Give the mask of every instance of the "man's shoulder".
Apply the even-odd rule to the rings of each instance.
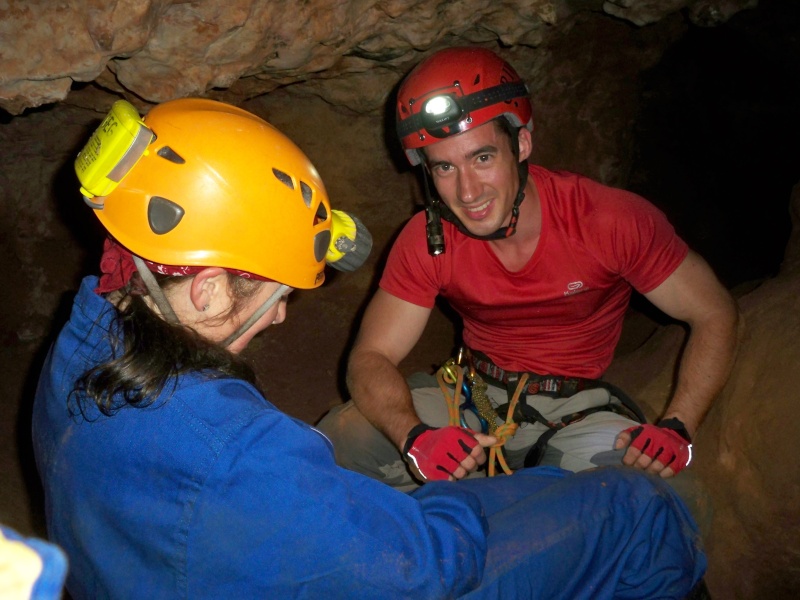
[[[411,243],[419,241],[419,238],[424,238],[425,234],[425,228],[426,216],[424,210],[419,210],[408,219],[401,227],[395,243]]]
[[[602,185],[588,177],[578,173],[567,170],[546,168],[540,165],[528,163],[528,174],[538,182],[549,182],[555,185],[562,185],[569,186],[587,182],[594,183]]]
[[[578,226],[583,227],[593,225],[612,225],[618,220],[626,221],[630,220],[635,221],[641,216],[657,209],[644,198],[633,192],[602,183],[584,175],[568,171],[555,171],[532,165],[530,172],[536,183],[542,202],[557,221],[565,220],[572,221]]]
[[[554,190],[562,192],[572,190],[587,194],[591,197],[598,196],[636,196],[635,194],[621,188],[605,183],[583,174],[566,170],[554,170],[537,165],[529,164],[529,173],[537,184],[543,184],[551,186]]]

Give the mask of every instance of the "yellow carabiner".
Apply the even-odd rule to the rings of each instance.
[[[456,362],[453,358],[449,358],[440,368],[443,374],[445,381],[449,384],[455,384],[458,378],[458,366]]]

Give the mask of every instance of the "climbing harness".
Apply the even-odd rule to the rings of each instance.
[[[619,388],[605,381],[585,378],[544,375],[525,372],[509,372],[495,365],[485,354],[462,347],[456,357],[445,362],[437,373],[437,380],[448,407],[449,424],[468,428],[464,415],[464,411],[472,411],[478,418],[482,432],[498,437],[498,443],[490,449],[489,474],[493,477],[495,457],[507,474],[511,473],[503,457],[502,446],[515,434],[519,424],[538,422],[548,428],[529,450],[524,460],[524,467],[531,467],[539,464],[550,440],[557,432],[593,413],[607,411],[618,413],[640,423],[647,423],[646,418],[634,401]],[[586,408],[566,415],[554,421],[548,419],[526,401],[526,395],[545,395],[554,398],[567,398],[581,391],[596,388],[604,388],[621,402]],[[486,393],[488,387],[481,374],[492,384],[507,390],[509,402],[494,408]],[[465,402],[460,402],[460,393],[464,394]],[[449,386],[454,386],[454,394],[450,393]]]
[[[608,382],[598,379],[593,379],[529,373],[528,382],[523,394],[543,395],[555,398],[568,398],[584,390],[600,388],[605,389],[621,403],[620,412],[641,423],[646,423],[646,418],[639,407],[623,390]],[[466,353],[474,370],[484,375],[490,383],[509,390],[509,397],[521,374],[507,371],[497,366],[484,354],[478,351],[466,349]],[[523,396],[520,402],[521,413],[518,420],[535,420],[549,426],[549,422],[536,411],[527,405]],[[507,409],[504,404],[498,408],[498,414],[503,417]],[[617,411],[615,405],[609,405],[605,410]]]

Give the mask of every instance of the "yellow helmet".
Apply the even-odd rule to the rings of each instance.
[[[155,106],[142,121],[129,103],[119,100],[74,162],[87,201],[110,234],[133,253],[149,261],[167,265],[218,267],[247,272],[301,289],[315,288],[323,283],[325,261],[331,239],[332,216],[328,197],[319,174],[304,153],[287,137],[263,119],[237,107],[206,99],[179,99]]]

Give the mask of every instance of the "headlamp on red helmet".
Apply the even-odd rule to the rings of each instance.
[[[398,132],[401,138],[418,131],[421,139],[424,140],[424,131],[436,138],[444,138],[469,129],[469,125],[473,123],[471,113],[480,109],[518,98],[527,94],[527,87],[521,82],[501,84],[492,88],[468,95],[459,97],[456,93],[435,94],[424,100],[421,110],[411,117],[399,123]],[[461,90],[460,81],[454,81],[453,88]],[[514,125],[523,126],[518,120]],[[415,104],[414,99],[410,99],[410,104]]]
[[[424,105],[421,113],[417,113],[422,117],[422,124],[428,131],[433,132],[440,131],[442,127],[449,127],[454,123],[458,123],[465,112],[454,96],[450,95],[437,95],[427,100]]]
[[[398,92],[397,111],[397,132],[411,165],[422,163],[419,150],[442,139],[471,129],[498,117],[505,117],[515,127],[525,126],[532,130],[532,113],[527,87],[513,68],[505,61],[489,50],[481,48],[452,48],[438,52],[422,62],[409,74]]]

